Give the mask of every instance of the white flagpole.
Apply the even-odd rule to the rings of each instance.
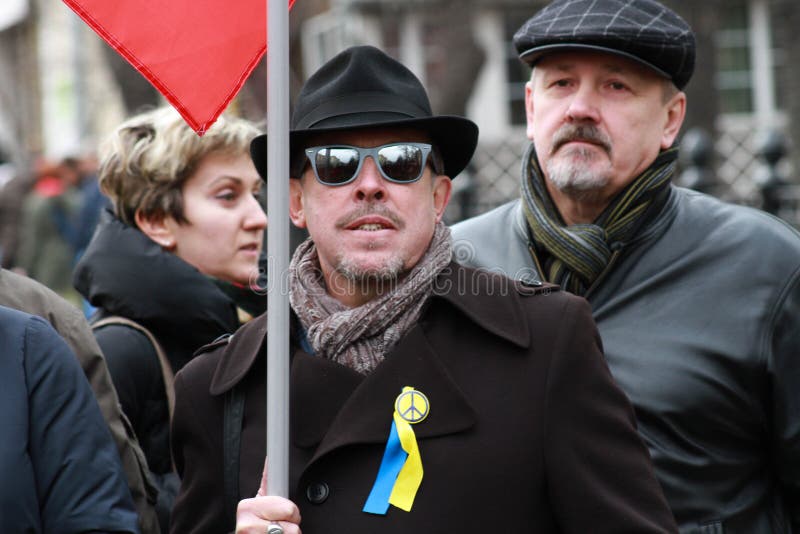
[[[288,497],[289,463],[288,447],[289,431],[289,302],[286,284],[289,260],[289,108],[290,104],[289,83],[289,12],[287,0],[267,1],[267,110],[268,158],[267,173],[267,208],[269,220],[267,245],[269,290],[268,294],[267,389],[267,445],[268,467],[267,493],[271,495]]]

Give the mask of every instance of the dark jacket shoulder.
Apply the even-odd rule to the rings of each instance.
[[[233,336],[229,335],[203,346],[196,351],[193,357],[176,375],[176,381],[180,380],[183,384],[203,384],[207,387],[217,368],[224,353],[228,347]]]
[[[265,313],[249,321],[239,328],[231,335],[225,335],[221,336],[211,343],[205,345],[196,351],[191,361],[186,364],[177,375],[184,382],[192,383],[199,380],[204,383],[211,383],[211,395],[220,395],[232,387],[240,378],[244,376],[262,351],[267,329],[267,314]]]

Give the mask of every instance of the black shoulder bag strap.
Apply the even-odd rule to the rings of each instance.
[[[239,499],[239,472],[240,456],[241,434],[244,410],[245,398],[244,394],[238,386],[234,386],[224,395],[223,448],[224,461],[223,465],[224,477],[224,489],[225,507],[230,517],[235,518]]]

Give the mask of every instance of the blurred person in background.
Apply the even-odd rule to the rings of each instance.
[[[95,155],[91,154],[78,159],[74,159],[74,165],[80,176],[78,191],[79,198],[77,210],[71,216],[62,209],[56,212],[56,221],[60,232],[70,245],[73,255],[73,266],[77,263],[88,245],[99,221],[100,215],[104,209],[111,207],[110,201],[100,190],[97,174],[97,159]],[[82,297],[81,304],[86,317],[90,317],[97,309]]]
[[[81,190],[81,207],[76,222],[76,234],[75,247],[78,260],[90,241],[98,222],[103,209],[111,207],[109,199],[103,195],[100,189],[97,173],[98,162],[96,156],[92,154],[81,159],[80,166],[82,175]]]
[[[66,158],[57,165],[52,165],[43,161],[38,164],[37,178],[31,192],[27,195],[22,203],[22,223],[19,230],[19,246],[16,266],[20,272],[40,282],[76,304],[80,301],[71,285],[71,274],[75,252],[70,241],[66,225],[79,210],[80,202],[79,186],[80,176],[75,159]]]
[[[125,121],[100,150],[99,182],[102,192],[109,197],[114,208],[103,213],[96,231],[74,272],[75,287],[99,311],[93,318],[96,338],[105,356],[124,411],[133,425],[159,489],[157,508],[163,532],[167,530],[170,509],[179,483],[172,466],[169,445],[169,425],[171,412],[172,376],[190,360],[195,350],[224,334],[234,332],[243,321],[263,311],[266,301],[251,288],[258,275],[258,265],[267,219],[259,201],[263,184],[249,156],[249,141],[259,133],[251,123],[231,116],[221,117],[203,137],[197,136],[171,107],[149,111]],[[121,318],[134,323],[119,324]]]
[[[74,254],[74,262],[78,260],[87,246],[99,221],[100,214],[104,208],[110,207],[110,203],[100,190],[97,175],[97,165],[96,156],[89,155],[78,158],[69,157],[64,159],[62,164],[68,167],[71,172],[77,173],[78,177],[76,182],[77,194],[77,205],[70,213],[62,206],[58,206],[54,211],[55,222],[62,236],[69,244]]]
[[[7,268],[14,266],[16,261],[16,254],[18,246],[18,238],[21,215],[22,200],[30,191],[32,184],[30,173],[16,166],[0,154],[0,266]]]

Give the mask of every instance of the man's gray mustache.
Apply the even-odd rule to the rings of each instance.
[[[582,141],[592,143],[602,147],[609,155],[611,152],[611,140],[598,128],[592,125],[579,125],[568,124],[563,126],[554,134],[551,154],[555,153],[560,147],[569,142],[576,141]]]

